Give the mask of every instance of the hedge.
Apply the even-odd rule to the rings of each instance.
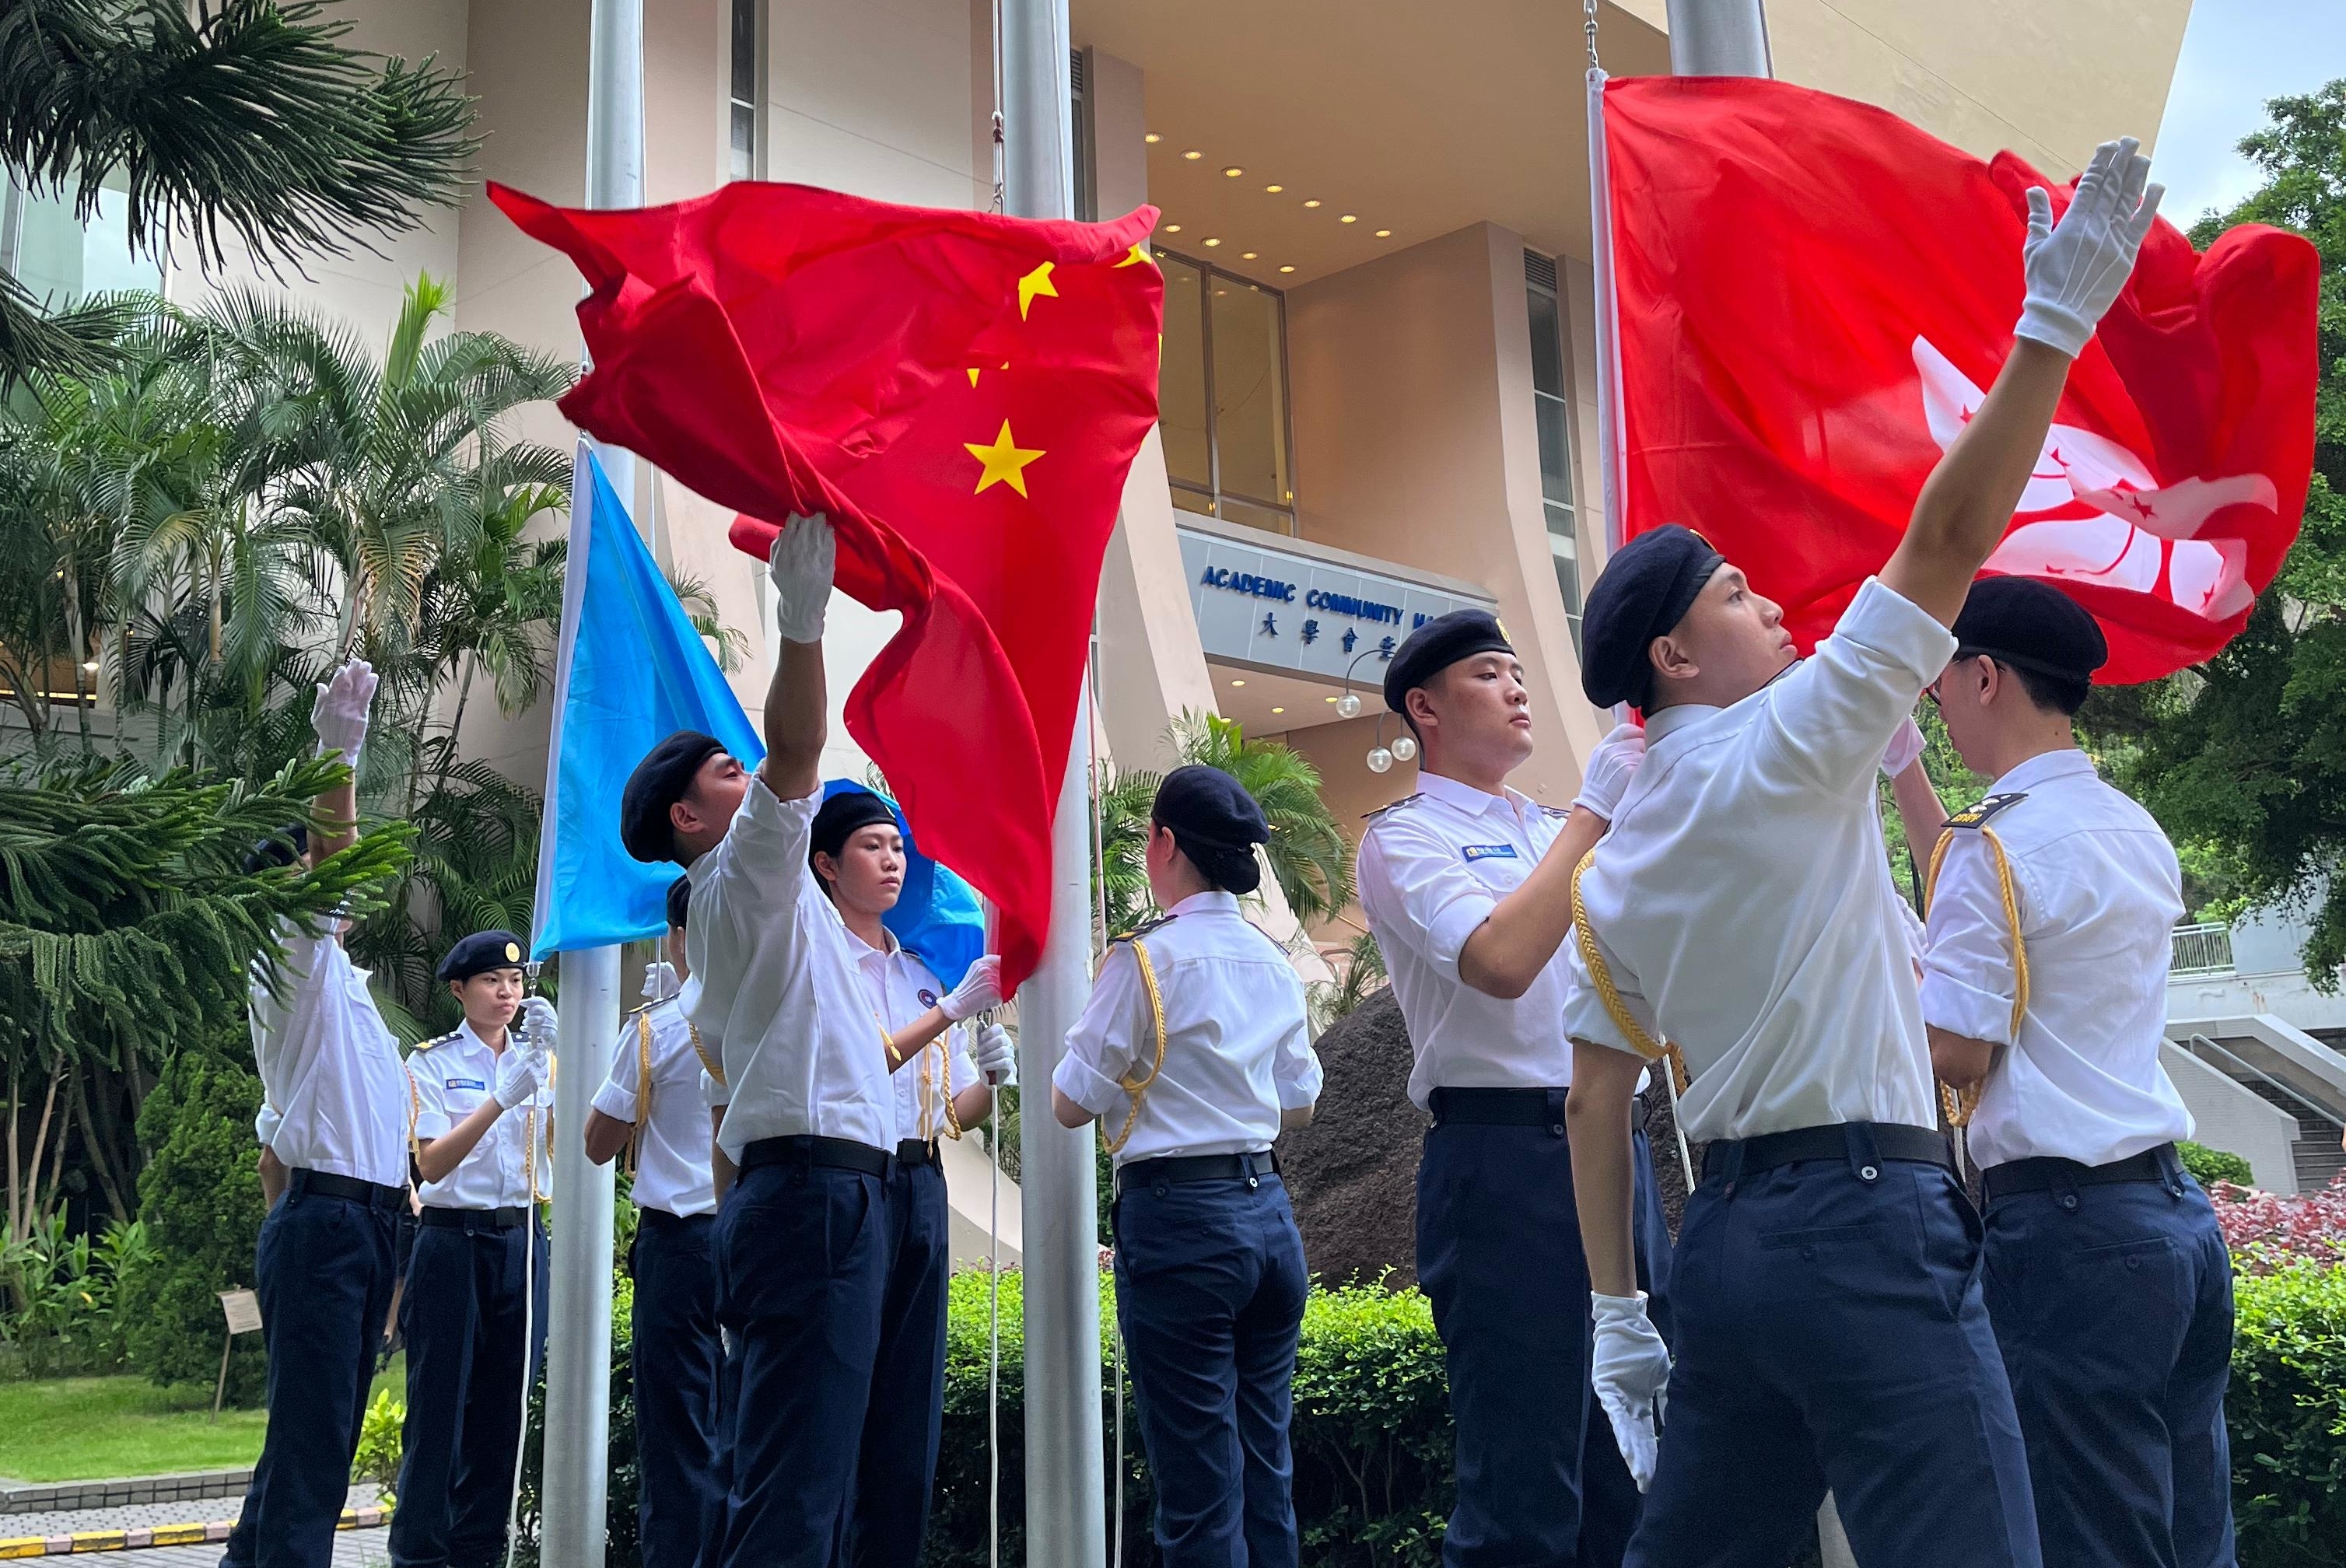
[[[2180,1162],[2188,1173],[2211,1193],[2218,1182],[2247,1187],[2254,1185],[2254,1173],[2249,1162],[2243,1156],[2186,1140],[2178,1142],[2177,1146]]]

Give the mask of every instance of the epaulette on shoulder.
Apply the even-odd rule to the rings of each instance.
[[[1165,914],[1120,933],[1111,939],[1110,945],[1130,942],[1170,923],[1176,917],[1170,914]]]
[[[1402,809],[1423,799],[1423,792],[1417,792],[1364,814],[1362,820],[1372,824],[1389,814]]]
[[[463,1031],[459,1030],[450,1032],[443,1035],[420,1042],[413,1049],[420,1051],[426,1050],[457,1039]]]
[[[2011,792],[1987,796],[1973,806],[1948,818],[1944,825],[1946,829],[1976,829],[1985,824],[1991,818],[2027,798],[2026,792]]]
[[[1534,802],[1544,815],[1552,818],[1560,819],[1568,818],[1572,809],[1569,806],[1561,808],[1538,802]]]

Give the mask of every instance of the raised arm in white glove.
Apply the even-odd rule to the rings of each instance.
[[[1641,727],[1625,722],[1609,732],[1592,751],[1584,766],[1583,787],[1572,803],[1610,821],[1645,753],[1646,740]]]
[[[321,755],[340,753],[345,761],[354,766],[367,732],[371,705],[379,680],[367,661],[352,660],[340,667],[325,682],[316,687],[312,720]]]
[[[677,972],[673,965],[663,960],[648,964],[642,985],[642,993],[647,1002],[656,1002],[675,995],[678,990]]]
[[[825,615],[835,573],[835,536],[825,514],[820,513],[808,516],[790,515],[770,552],[770,575],[777,593],[777,626],[781,638],[800,644],[818,643],[824,634]]]
[[[542,1084],[546,1058],[536,1045],[510,1043],[500,1057],[493,1092],[497,1102],[507,1110],[513,1110],[528,1102]]]
[[[1641,1493],[1652,1481],[1670,1364],[1668,1350],[1647,1316],[1645,1292],[1629,1297],[1591,1294],[1595,1329],[1592,1366],[1593,1388],[1613,1427],[1619,1450]]]
[[[1000,988],[1000,960],[997,954],[986,954],[973,963],[961,983],[938,1004],[947,1021],[957,1023],[1000,1004],[1002,998]]]
[[[975,1066],[987,1083],[999,1086],[1015,1085],[1017,1082],[1015,1044],[1008,1031],[999,1024],[989,1024],[980,1031],[972,1054]]]
[[[1879,766],[1884,777],[1894,779],[1906,770],[1924,750],[1925,739],[1915,720],[1910,717],[1901,729],[1892,738]]]
[[[543,1052],[552,1049],[557,1041],[558,1015],[554,1005],[544,996],[531,995],[524,1000],[514,1025],[533,1050]]]
[[[2150,160],[2138,153],[2138,140],[2129,137],[2099,145],[2058,225],[2053,223],[2049,194],[2040,187],[2026,192],[2030,213],[2024,259],[2026,295],[2014,335],[2035,340],[2074,359],[2079,354],[2131,274],[2139,248],[2156,216],[2164,188],[2148,182]]]

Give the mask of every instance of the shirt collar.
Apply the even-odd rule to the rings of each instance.
[[[853,956],[861,962],[875,958],[891,957],[903,951],[893,933],[882,929],[884,947],[875,948],[866,942],[850,926],[846,925],[842,916],[842,925],[851,944]]]
[[[1724,710],[1717,706],[1696,704],[1678,704],[1644,716],[1644,730],[1648,745],[1655,744],[1679,731]]]
[[[2062,748],[2035,756],[2016,765],[1990,786],[1990,794],[2025,792],[2062,778],[2096,775],[2091,758],[2076,748]]]
[[[1168,914],[1173,916],[1215,911],[1236,913],[1239,911],[1239,901],[1237,895],[1225,891],[1210,890],[1193,894],[1178,901]]]
[[[1422,769],[1418,778],[1419,792],[1471,816],[1505,810],[1520,820],[1529,799],[1510,788],[1498,796],[1454,779]]]

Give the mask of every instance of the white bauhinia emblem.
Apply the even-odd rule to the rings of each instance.
[[[1988,569],[2010,575],[2096,583],[2163,599],[2209,620],[2225,620],[2249,608],[2255,595],[2245,580],[2247,545],[2238,538],[2198,539],[2196,534],[2220,509],[2236,504],[2255,505],[2278,515],[2279,497],[2273,481],[2260,473],[2182,481],[2161,488],[2145,463],[2127,448],[2096,433],[2055,422],[2049,432],[2014,515],[2019,521],[1984,564]],[[1933,346],[1919,335],[1912,343],[1926,422],[1941,450],[1946,450],[1983,402],[1985,394]]]

